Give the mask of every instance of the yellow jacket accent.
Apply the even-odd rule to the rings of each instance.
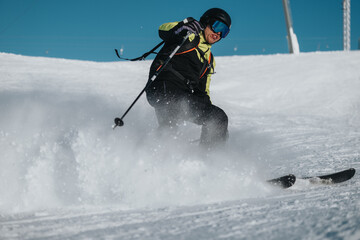
[[[200,41],[198,47],[200,50],[204,52],[204,59],[209,60],[211,56],[211,47],[212,45],[206,42],[203,31],[202,31],[199,36],[200,36]],[[211,76],[214,72],[214,69],[216,64],[214,58],[213,63],[213,68],[211,68],[209,74],[207,74],[206,87],[205,91],[208,96],[210,96],[210,92],[209,87],[210,89]],[[169,22],[171,23],[166,23],[162,24],[159,28],[159,31],[168,31],[170,30],[179,24],[179,22]],[[200,53],[196,48],[195,50],[199,59],[204,64],[204,60]],[[192,42],[195,38],[195,34],[191,34],[188,41]]]

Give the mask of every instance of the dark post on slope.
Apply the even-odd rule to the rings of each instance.
[[[114,130],[118,125],[119,127],[124,125],[123,119],[142,95],[150,84],[149,83],[153,82],[166,66],[170,61],[172,58],[180,48],[186,41],[190,35],[191,33],[192,32],[188,32],[186,36],[184,37],[182,41],[174,50],[168,57],[164,63],[154,74],[151,78],[150,77],[151,82],[148,82],[144,88],[132,103],[122,116],[121,118],[115,118],[114,121],[115,125],[113,127]]]

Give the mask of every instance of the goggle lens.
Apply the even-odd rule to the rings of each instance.
[[[230,32],[230,28],[227,25],[220,21],[215,21],[211,26],[212,30],[216,33],[220,32],[220,34],[221,38],[225,38],[229,33]]]

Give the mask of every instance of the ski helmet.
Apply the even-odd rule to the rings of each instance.
[[[218,20],[222,22],[228,26],[230,29],[231,25],[231,19],[228,13],[222,9],[218,8],[212,8],[208,10],[201,16],[200,21],[200,22],[206,26],[206,25],[211,24],[215,21]]]

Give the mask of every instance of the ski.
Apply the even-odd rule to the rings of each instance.
[[[312,177],[306,177],[302,178],[310,181],[310,183],[315,184],[334,184],[341,183],[350,179],[354,176],[356,171],[354,168],[352,168],[348,169],[343,171],[337,172],[331,174],[318,176]]]
[[[281,177],[269,180],[266,181],[272,185],[283,188],[288,188],[294,185],[296,181],[296,176],[292,174],[290,174]]]
[[[349,169],[337,172],[330,174],[317,176],[303,177],[297,179],[309,180],[310,184],[335,184],[344,182],[351,179],[355,174],[356,170],[353,168],[349,168]],[[267,180],[267,182],[274,186],[280,187],[283,188],[288,188],[294,185],[296,181],[296,176],[292,174],[289,174],[275,179]]]

